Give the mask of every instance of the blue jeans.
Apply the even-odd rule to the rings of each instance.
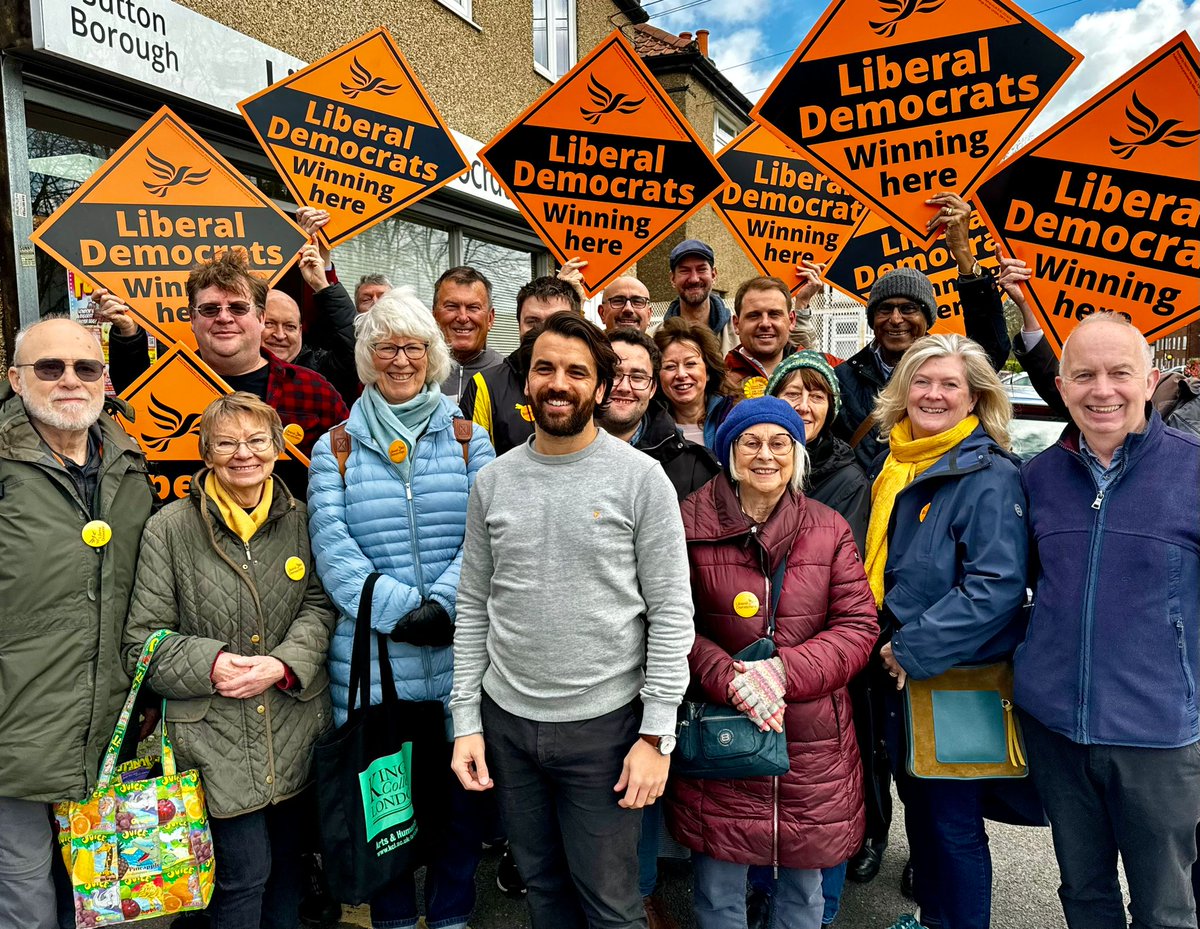
[[[698,853],[692,855],[694,878],[694,907],[697,929],[747,929],[746,888],[749,866],[723,861]],[[817,870],[780,868],[775,886],[771,915],[771,929],[820,929],[824,902],[821,887],[821,872]]]
[[[300,861],[303,834],[317,825],[303,813],[311,809],[311,802],[304,794],[263,809],[230,818],[209,817],[215,863],[215,888],[208,910],[212,929],[295,929],[299,924],[298,910],[301,896]]]
[[[848,862],[821,871],[822,891],[824,902],[822,925],[828,925],[834,921],[840,910],[840,902],[846,879]],[[755,891],[772,899],[775,894],[775,882],[772,866],[751,866],[749,870],[748,878],[751,886]]]
[[[992,888],[992,865],[982,809],[983,782],[974,781],[940,781],[913,778],[902,770],[897,772],[897,786],[904,805],[905,824],[914,872],[914,894],[921,911],[921,924],[931,929],[989,929]]]
[[[486,806],[483,798],[467,792],[455,776],[447,770],[450,785],[448,791],[449,805],[446,818],[436,824],[439,839],[432,850],[432,858],[426,869],[424,889],[427,925],[432,929],[461,929],[465,927],[476,902],[475,876],[482,852],[483,827],[486,820]],[[372,926],[376,929],[410,929],[418,923],[418,912],[415,875],[409,874],[394,881],[373,895],[370,901]]]

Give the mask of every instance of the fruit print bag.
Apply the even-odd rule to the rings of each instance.
[[[165,722],[161,726],[161,777],[148,777],[160,759],[151,757],[116,764],[139,690],[155,650],[172,632],[160,629],[148,639],[140,657],[129,694],[104,757],[96,788],[85,802],[65,801],[55,805],[59,843],[72,883],[77,928],[105,926],[206,908],[214,889],[214,864],[212,842],[199,774],[195,769],[178,774]]]

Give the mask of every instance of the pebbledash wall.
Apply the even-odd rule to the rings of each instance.
[[[628,28],[649,18],[636,0],[363,0],[355,4],[321,0],[303,4],[256,0],[10,0],[0,5],[0,85],[5,113],[0,128],[0,319],[0,365],[6,365],[16,328],[50,312],[70,310],[81,301],[63,269],[29,243],[29,234],[159,107],[167,104],[286,211],[296,207],[236,109],[236,102],[375,27],[387,25],[473,163],[468,175],[337,249],[333,255],[342,280],[351,288],[360,274],[383,271],[397,284],[412,284],[427,302],[437,275],[454,264],[472,263],[493,277],[498,314],[491,342],[501,352],[516,344],[515,294],[530,277],[552,271],[551,257],[476,155],[481,147],[615,27]]]

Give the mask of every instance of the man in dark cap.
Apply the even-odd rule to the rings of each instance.
[[[719,295],[712,292],[717,275],[714,252],[708,244],[696,239],[688,239],[676,246],[669,254],[670,280],[678,295],[671,303],[664,315],[664,320],[679,315],[692,325],[707,325],[718,338],[723,356],[739,344],[739,338],[733,323],[732,314]]]

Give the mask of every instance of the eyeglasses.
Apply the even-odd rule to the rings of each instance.
[[[246,440],[237,441],[230,439],[220,439],[211,444],[211,448],[216,455],[223,458],[234,456],[243,444],[253,455],[261,455],[270,451],[274,448],[274,441],[270,436],[258,435]]]
[[[617,373],[614,377],[614,387],[619,386],[623,380],[628,380],[631,388],[635,390],[645,390],[650,386],[653,380],[651,376],[640,372],[633,373]]]
[[[918,304],[910,302],[908,303],[888,305],[886,304],[876,307],[875,312],[876,317],[890,317],[895,311],[899,311],[902,317],[906,319],[910,319],[915,318],[923,314],[923,308]]]
[[[387,343],[380,343],[372,346],[372,352],[382,360],[394,360],[401,351],[410,360],[419,360],[427,355],[428,343],[411,343],[403,346]]]
[[[95,382],[103,376],[105,364],[101,361],[86,359],[71,361],[54,358],[43,358],[31,363],[13,365],[18,368],[31,367],[39,380],[50,382],[56,381],[62,378],[67,367],[71,367],[79,380],[85,382]]]
[[[235,301],[227,304],[209,303],[201,304],[193,308],[196,314],[205,318],[216,318],[223,309],[227,309],[233,317],[244,317],[255,308],[254,304],[241,301]]]
[[[790,435],[780,434],[771,437],[765,444],[772,455],[778,457],[791,452],[794,446],[794,441]],[[735,440],[735,445],[741,450],[752,455],[757,455],[763,447],[764,442],[756,436],[743,434]]]
[[[614,296],[604,300],[610,307],[616,310],[622,310],[627,304],[631,305],[636,309],[643,309],[650,305],[650,301],[648,297],[638,296]]]

